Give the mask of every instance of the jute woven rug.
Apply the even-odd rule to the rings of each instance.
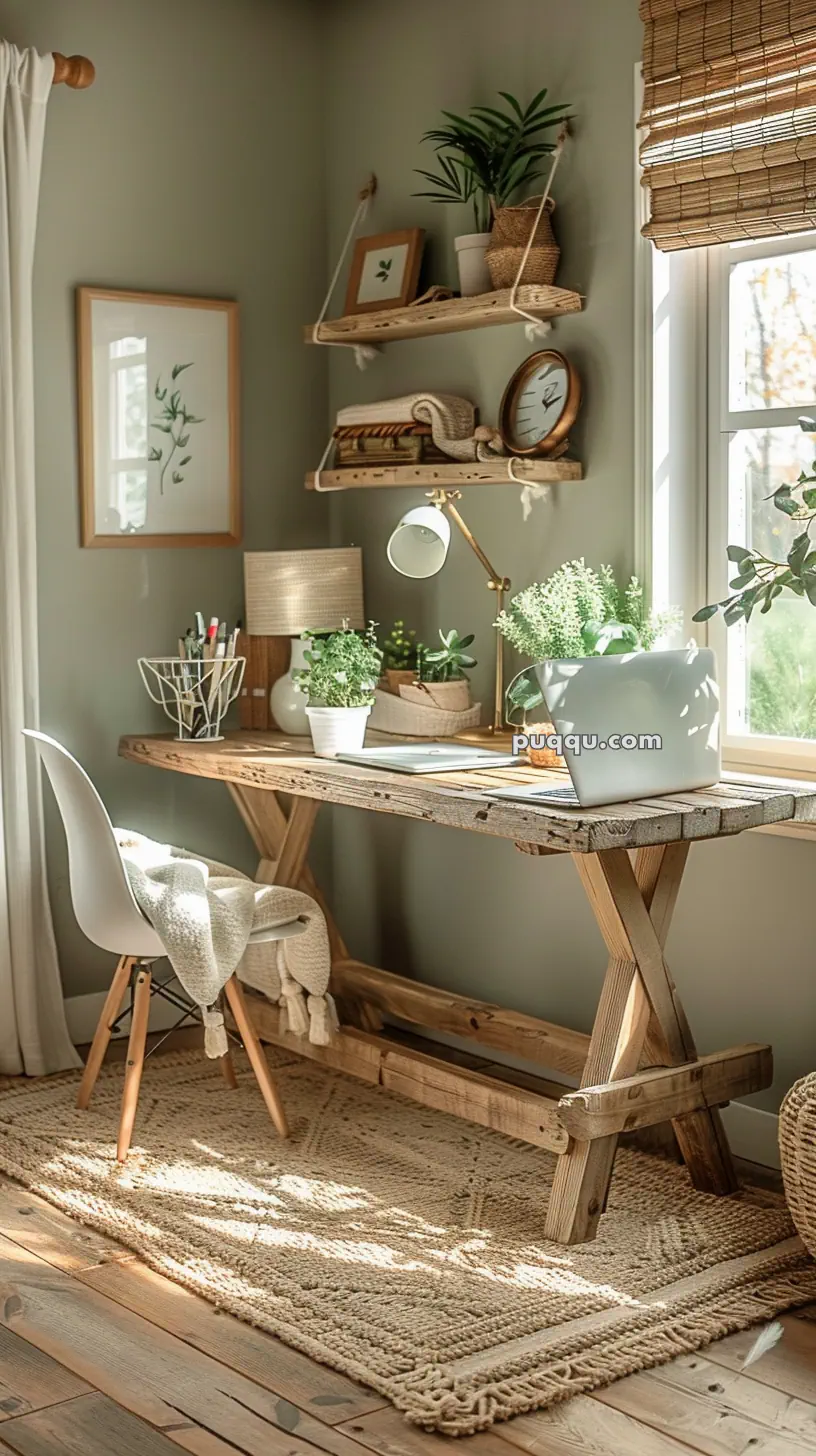
[[[309,1061],[270,1050],[293,1131],[288,1143],[277,1140],[249,1071],[239,1066],[239,1090],[230,1092],[211,1063],[196,1053],[176,1053],[147,1063],[131,1158],[123,1170],[113,1161],[123,1068],[103,1070],[88,1114],[75,1110],[76,1076],[70,1073],[0,1095],[0,1167],[69,1213],[137,1251],[153,1268],[389,1398],[412,1422],[450,1434],[466,1434],[652,1366],[816,1297],[816,1267],[806,1255],[779,1198],[756,1190],[725,1201],[694,1192],[684,1169],[631,1151],[620,1151],[607,1212],[595,1242],[569,1249],[542,1240],[543,1215],[555,1161],[549,1154],[322,1069]]]

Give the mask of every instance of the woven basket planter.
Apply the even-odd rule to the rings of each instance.
[[[794,1084],[783,1101],[779,1118],[779,1136],[782,1172],[786,1196],[791,1215],[798,1232],[811,1255],[816,1256],[816,1071]]]
[[[423,737],[432,739],[452,737],[459,732],[479,726],[481,719],[481,706],[476,704],[463,711],[450,711],[407,701],[403,698],[377,689],[369,725],[373,729],[402,736]]]
[[[486,256],[493,286],[495,290],[513,287],[540,203],[540,198],[533,198],[518,206],[499,208],[496,213],[492,230],[491,243]],[[551,221],[554,203],[550,197],[541,216],[520,283],[524,284],[553,285],[560,257],[560,249],[554,238]]]

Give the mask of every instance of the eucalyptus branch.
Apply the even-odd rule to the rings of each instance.
[[[793,522],[803,524],[804,528],[794,539],[784,561],[776,560],[755,549],[737,545],[727,546],[727,559],[737,567],[737,574],[729,583],[731,594],[724,599],[701,608],[691,620],[703,623],[722,611],[726,625],[730,626],[741,620],[748,622],[757,606],[763,615],[769,612],[775,600],[786,590],[816,606],[816,554],[810,534],[816,515],[816,460],[811,473],[801,472],[795,485],[784,484],[776,488],[767,499],[773,500],[775,508]],[[799,423],[806,433],[815,433],[816,426],[812,420],[802,418]]]

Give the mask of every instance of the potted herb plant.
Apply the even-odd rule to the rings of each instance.
[[[374,690],[380,675],[383,654],[377,642],[374,623],[369,623],[367,630],[362,634],[345,628],[322,638],[315,637],[304,653],[306,666],[296,671],[296,678],[300,689],[309,696],[306,711],[315,752],[318,756],[335,757],[340,752],[356,752],[363,746],[367,721],[374,698]],[[303,637],[313,637],[310,632]]]
[[[433,651],[421,646],[418,655],[418,682],[412,685],[401,684],[399,695],[409,701],[427,704],[450,711],[462,711],[470,706],[470,689],[468,671],[478,664],[467,651],[475,639],[473,633],[460,638],[455,628],[446,633],[439,629],[441,647]]]
[[[563,124],[569,115],[567,106],[543,106],[548,92],[543,88],[524,109],[511,93],[499,92],[508,109],[485,106],[474,106],[465,117],[444,110],[445,126],[424,133],[422,140],[431,144],[439,157],[437,172],[415,169],[434,190],[414,194],[441,203],[472,204],[476,232],[455,238],[462,296],[471,296],[490,291],[492,284],[486,258],[495,213],[543,174],[545,159],[555,150],[555,139],[547,139],[544,133]]]
[[[400,685],[416,682],[418,670],[418,655],[421,645],[417,643],[415,630],[406,628],[403,619],[397,619],[383,645],[383,675],[387,691],[395,695],[399,695]]]
[[[532,584],[513,598],[494,624],[517,651],[534,663],[547,659],[608,655],[652,649],[658,638],[677,624],[678,612],[654,613],[647,606],[643,587],[633,575],[624,589],[618,585],[612,567],[604,564],[597,573],[581,559],[565,563],[546,581]],[[507,691],[508,719],[512,722],[512,712],[523,712],[527,728],[542,734],[553,730],[548,722],[528,721],[526,717],[542,707],[543,696],[535,670],[525,669],[516,676]],[[558,759],[549,749],[530,750],[530,761],[545,768]]]

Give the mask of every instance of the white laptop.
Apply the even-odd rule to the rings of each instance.
[[[714,651],[695,647],[674,651],[642,652],[610,656],[545,661],[530,670],[538,680],[555,732],[566,739],[563,750],[571,780],[571,786],[528,785],[489,792],[490,797],[569,807],[589,807],[670,794],[710,786],[721,778],[718,692]]]

